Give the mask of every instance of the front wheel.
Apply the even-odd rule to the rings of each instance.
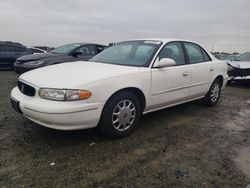
[[[128,91],[127,91],[116,94],[112,97],[107,102],[104,107],[99,125],[99,128],[102,133],[107,136],[111,138],[121,138],[129,135],[135,128],[140,118],[141,112],[141,108],[140,103],[137,96],[132,93]]]
[[[222,84],[220,80],[218,79],[216,79],[212,84],[208,92],[204,98],[203,101],[204,104],[208,106],[213,106],[217,104],[219,100],[220,97]]]

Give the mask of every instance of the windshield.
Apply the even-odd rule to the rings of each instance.
[[[144,41],[132,41],[122,42],[108,48],[91,59],[89,61],[99,62],[104,63],[121,65],[134,66],[148,66],[156,51],[159,47],[162,42],[158,41],[148,41],[142,40]]]
[[[236,58],[236,61],[250,61],[250,52],[247,52],[242,54]]]
[[[226,56],[224,60],[233,60],[238,56],[236,55],[230,55]]]
[[[75,49],[79,47],[81,45],[79,44],[69,44],[67,45],[66,45],[58,47],[51,51],[51,53],[68,54],[74,50]]]

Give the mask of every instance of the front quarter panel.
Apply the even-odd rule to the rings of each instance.
[[[150,73],[150,69],[148,68],[140,68],[140,70],[136,73],[129,74],[127,75],[123,75],[105,79],[97,82],[92,83],[87,85],[83,85],[81,88],[85,90],[91,91],[92,95],[88,100],[89,103],[98,102],[106,102],[112,95],[120,90],[128,88],[136,88],[142,91],[145,97],[146,101],[146,104],[149,99],[150,93],[150,80],[151,78]]]

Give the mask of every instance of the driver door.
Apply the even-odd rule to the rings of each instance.
[[[151,71],[152,78],[151,83],[151,106],[149,110],[158,109],[156,108],[161,108],[187,100],[188,96],[188,87],[191,83],[190,72],[190,66],[186,65],[185,58],[182,46],[180,42],[173,42],[166,44],[160,52],[158,56],[156,62],[163,58],[169,58],[175,60],[176,64],[175,66],[166,67],[160,68],[152,68]]]

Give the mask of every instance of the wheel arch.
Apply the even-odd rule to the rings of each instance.
[[[120,89],[115,92],[109,97],[107,101],[109,101],[111,98],[119,93],[126,91],[127,91],[131,92],[137,96],[141,106],[142,112],[145,110],[146,106],[146,99],[145,95],[142,90],[136,87],[128,87]]]
[[[215,82],[215,80],[219,80],[221,84],[222,87],[224,83],[223,84],[223,80],[224,80],[222,75],[218,75],[214,80]]]

